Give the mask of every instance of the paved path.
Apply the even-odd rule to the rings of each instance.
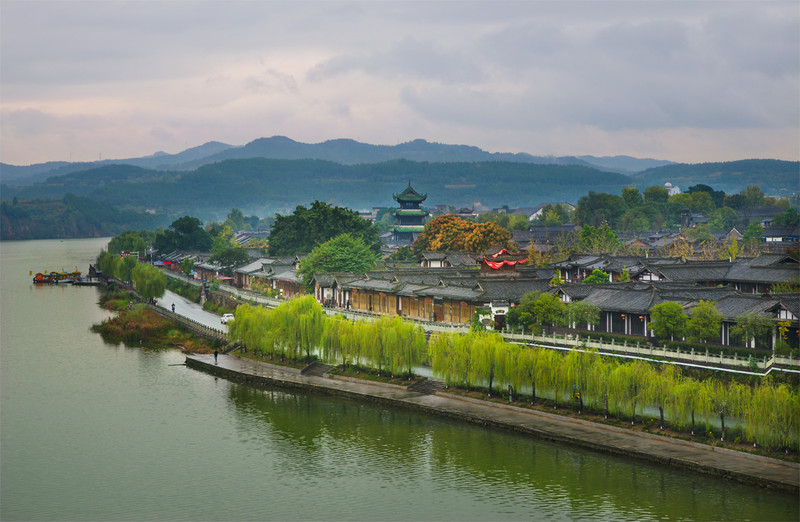
[[[219,330],[226,330],[225,325],[221,324],[219,315],[204,310],[202,306],[166,289],[164,297],[158,299],[157,306],[161,307],[167,310],[171,311],[171,305],[175,304],[175,313],[190,319],[205,326]]]
[[[187,357],[188,366],[234,380],[257,384],[267,384],[304,389],[312,389],[336,395],[412,408],[439,415],[530,434],[542,438],[559,441],[608,452],[631,456],[724,477],[740,481],[784,490],[796,493],[800,492],[800,464],[788,462],[671,438],[628,430],[542,412],[455,396],[446,393],[426,394],[412,392],[400,386],[327,375],[321,376],[301,375],[299,370],[272,365],[232,355],[220,355],[216,363],[213,355],[192,355]]]

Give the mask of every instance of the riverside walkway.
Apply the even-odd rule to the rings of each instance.
[[[271,386],[314,391],[355,399],[407,408],[482,425],[520,432],[544,439],[562,442],[609,453],[619,454],[727,478],[741,482],[796,493],[800,492],[800,464],[735,451],[687,441],[649,434],[513,406],[487,402],[456,396],[445,392],[421,393],[399,386],[313,372],[303,375],[300,370],[274,365],[232,355],[220,355],[215,363],[214,355],[189,355],[186,359],[186,366],[234,381],[254,385]]]

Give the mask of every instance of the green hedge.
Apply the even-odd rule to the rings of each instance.
[[[199,302],[200,296],[200,288],[180,281],[173,278],[167,278],[167,289],[193,302]]]
[[[752,356],[758,359],[765,356],[769,357],[773,354],[771,350],[756,349],[743,347],[737,347],[712,344],[704,344],[676,341],[667,341],[662,344],[671,349],[678,349],[682,352],[690,352],[693,348],[695,353],[704,354],[707,350],[709,354],[731,356],[735,355],[738,357],[748,358]]]
[[[637,342],[641,345],[646,345],[649,341],[647,338],[643,337],[623,335],[621,334],[613,334],[604,332],[588,331],[582,331],[577,332],[581,340],[589,338],[596,341],[598,340],[608,342],[614,342],[615,345],[622,345],[626,342],[628,346],[635,346]]]

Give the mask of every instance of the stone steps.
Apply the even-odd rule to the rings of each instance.
[[[301,370],[301,375],[322,377],[326,373],[335,367],[334,366],[325,364],[318,361],[315,361],[310,364]]]
[[[418,393],[425,395],[434,394],[440,390],[445,388],[445,383],[438,381],[424,378],[407,387],[407,391]]]

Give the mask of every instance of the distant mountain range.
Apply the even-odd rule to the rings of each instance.
[[[205,165],[225,160],[259,158],[296,160],[313,159],[330,161],[345,165],[370,164],[402,159],[419,162],[433,162],[437,163],[501,161],[505,162],[560,165],[580,165],[604,171],[631,174],[673,163],[665,160],[643,159],[626,156],[601,157],[589,156],[535,156],[525,153],[490,153],[474,146],[433,143],[420,139],[392,146],[367,144],[347,139],[331,140],[316,144],[298,142],[282,136],[257,139],[243,146],[234,146],[214,141],[174,154],[159,152],[146,157],[90,162],[86,163],[52,162],[27,166],[18,166],[0,163],[0,182],[11,185],[28,185],[55,176],[63,175],[111,164],[125,164],[156,170],[181,171],[193,170]]]
[[[425,206],[477,207],[531,207],[541,203],[560,201],[576,202],[590,191],[619,194],[624,186],[642,188],[669,182],[683,190],[701,183],[730,194],[758,184],[767,195],[786,196],[800,192],[800,162],[757,160],[695,164],[682,164],[623,156],[538,157],[527,154],[489,153],[472,146],[439,144],[418,140],[393,146],[370,145],[350,140],[333,140],[317,144],[303,144],[284,137],[261,138],[239,148],[215,141],[175,154],[157,153],[147,157],[86,163],[53,162],[28,166],[0,165],[2,208],[0,215],[0,238],[82,237],[113,234],[128,228],[151,228],[168,225],[177,217],[189,214],[204,220],[224,217],[233,208],[262,217],[289,213],[298,205],[307,205],[315,200],[356,209],[396,206],[391,195],[402,191],[409,182],[427,197]]]

